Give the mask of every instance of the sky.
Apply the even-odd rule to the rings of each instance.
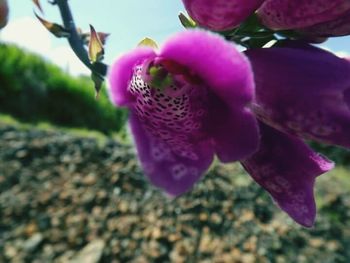
[[[177,16],[184,8],[180,0],[129,0],[125,1],[111,0],[70,0],[69,3],[75,19],[76,25],[86,31],[89,29],[89,24],[92,24],[97,30],[111,34],[108,40],[105,52],[106,63],[109,64],[123,53],[135,47],[144,37],[149,37],[155,40],[160,44],[168,37],[177,32],[183,30]],[[34,6],[31,0],[9,0],[10,8],[10,21],[7,27],[0,32],[0,40],[15,43],[27,49],[40,54],[74,75],[85,74],[90,73],[75,56],[69,47],[65,39],[57,39],[48,32],[36,19],[33,12]],[[324,47],[333,51],[340,55],[345,55],[350,54],[350,35],[349,37],[335,38],[330,40],[323,44]],[[44,19],[54,22],[61,23],[57,6],[52,6],[45,0],[40,0],[44,10]]]

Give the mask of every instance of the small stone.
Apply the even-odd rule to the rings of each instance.
[[[26,157],[28,154],[29,153],[25,150],[21,150],[16,153],[16,157],[21,159],[22,158]]]
[[[31,223],[27,225],[25,229],[25,234],[29,237],[33,235],[33,234],[37,232],[38,228],[37,224],[35,223]]]
[[[71,260],[74,256],[75,255],[74,251],[68,251],[66,252],[62,255],[58,257],[55,261],[55,262],[60,263],[64,263],[71,262]]]
[[[310,246],[311,246],[315,248],[320,248],[323,244],[324,246],[324,240],[323,240],[320,238],[312,238],[312,240],[311,238],[309,242]]]
[[[200,221],[207,221],[208,219],[208,214],[206,213],[201,213],[199,216]]]
[[[24,243],[23,248],[26,252],[32,252],[36,250],[42,242],[43,241],[43,237],[41,233],[36,233]]]
[[[71,263],[98,263],[102,257],[103,251],[105,247],[105,242],[102,240],[95,240],[93,241],[92,241],[83,248],[70,262]]]
[[[252,211],[246,210],[240,215],[239,219],[241,222],[245,222],[252,221],[254,218],[254,213]]]
[[[255,263],[256,261],[256,256],[255,258],[254,254],[243,254],[241,260],[243,261],[241,262],[248,263]]]
[[[221,224],[222,222],[222,218],[218,213],[215,213],[211,214],[210,218],[211,222],[213,222],[215,224]]]
[[[257,247],[257,237],[255,236],[250,237],[245,243],[244,241],[243,248],[247,251],[252,252],[256,251]]]
[[[333,251],[337,251],[335,250],[339,249],[340,246],[338,241],[334,240],[332,240],[326,243],[328,244],[326,246],[328,250]]]
[[[124,201],[121,201],[118,206],[118,207],[120,211],[120,212],[124,213],[128,212],[129,206],[128,202]]]
[[[9,259],[10,259],[14,258],[17,254],[18,252],[16,248],[12,245],[8,244],[9,245],[5,245],[4,252],[5,256]]]
[[[91,173],[89,174],[83,178],[82,182],[84,182],[82,183],[88,186],[91,186],[95,184],[96,184],[97,180],[97,178],[95,174],[93,173]]]
[[[162,236],[162,232],[160,228],[157,227],[153,229],[152,234],[152,238],[154,239],[158,239]]]

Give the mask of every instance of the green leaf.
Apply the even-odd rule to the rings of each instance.
[[[299,33],[295,31],[291,30],[284,30],[280,31],[277,31],[276,33],[281,36],[286,38],[293,39],[298,39],[302,37],[303,36]]]
[[[144,46],[149,47],[154,49],[158,49],[158,45],[157,44],[153,39],[147,37],[145,38],[141,41],[139,42],[138,46]]]
[[[181,12],[178,16],[181,23],[185,28],[196,28],[197,26],[195,21],[191,18],[182,13]]]
[[[82,40],[84,44],[88,46],[91,38],[90,32],[84,32],[79,28],[77,28],[77,31]],[[102,44],[105,45],[110,34],[108,33],[101,32],[97,32],[97,34],[99,37]]]
[[[39,0],[32,0],[35,5],[42,14],[44,13]]]
[[[35,15],[45,28],[54,35],[59,38],[65,37],[66,38],[70,36],[69,32],[63,27],[61,25],[54,23],[48,21],[44,19],[39,16],[34,12]]]
[[[104,80],[104,78],[97,74],[93,72],[92,71],[91,78],[94,83],[95,93],[95,98],[98,99],[99,97],[100,91],[101,91]]]
[[[247,39],[249,40],[244,41],[244,45],[248,48],[261,48],[265,46],[268,43],[274,40],[277,40],[274,35],[268,35],[265,37],[258,37],[254,38],[254,37]]]
[[[256,32],[265,27],[260,23],[260,22],[256,14],[254,14],[250,16],[240,25],[239,30],[241,31],[252,32]]]
[[[100,62],[103,60],[104,54],[104,48],[102,43],[97,33],[92,25],[90,25],[90,33],[89,52],[89,58],[92,63],[99,62]]]

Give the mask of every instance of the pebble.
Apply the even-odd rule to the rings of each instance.
[[[105,247],[105,242],[102,240],[95,240],[87,244],[71,261],[70,259],[70,263],[98,263],[102,257],[103,251]]]
[[[37,249],[39,245],[43,242],[43,235],[40,233],[36,233],[31,237],[24,243],[23,248],[27,253],[31,253]]]

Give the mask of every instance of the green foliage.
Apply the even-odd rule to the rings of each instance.
[[[350,165],[350,150],[339,147],[315,143],[313,143],[315,142],[311,143],[311,147],[317,151],[323,154],[333,161],[337,164]]]
[[[87,77],[72,78],[56,66],[46,61],[39,56],[25,52],[15,46],[0,44],[0,111],[14,116],[22,121],[31,122],[47,122],[68,127],[78,127],[91,129],[100,131],[107,134],[120,131],[124,126],[126,118],[126,113],[124,110],[116,109],[110,102],[104,88],[101,92],[100,97],[97,101],[94,95],[94,90],[92,81]]]

